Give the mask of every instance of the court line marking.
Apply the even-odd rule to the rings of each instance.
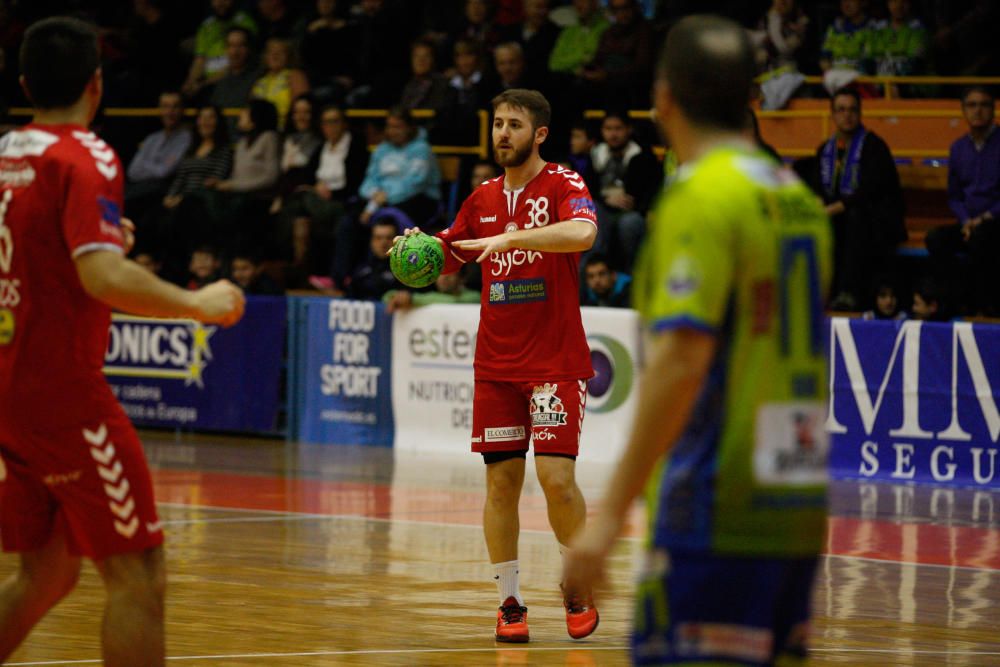
[[[243,508],[231,508],[216,506],[166,502],[157,502],[158,505],[178,509],[196,509],[212,511],[228,511],[240,513],[260,513],[268,516],[238,519],[227,518],[213,519],[178,519],[161,521],[165,526],[174,525],[186,525],[202,523],[215,523],[264,522],[288,520],[304,521],[333,519],[357,521],[372,521],[422,526],[481,529],[481,525],[471,524],[423,521],[412,519],[381,517],[373,517],[351,514],[327,514],[272,510],[258,510]],[[844,554],[822,553],[824,557],[879,563],[982,572],[999,572],[998,568],[905,561]],[[521,532],[525,533],[547,535],[551,534],[551,530],[521,528]],[[628,542],[643,542],[643,537],[626,536],[619,539]]]
[[[572,651],[616,651],[629,649],[628,645],[612,646],[590,646],[570,644],[562,647],[526,647],[510,648],[488,647],[477,648],[439,649],[373,649],[314,651],[308,652],[264,653],[217,655],[169,656],[165,660],[172,661],[203,660],[307,657],[365,655],[409,655],[414,654],[508,652],[530,651],[537,652]],[[103,661],[99,659],[83,659],[77,660],[42,661],[7,663],[8,667],[22,667],[48,665],[98,664]]]
[[[365,655],[408,655],[449,653],[518,652],[522,651],[543,652],[566,651],[613,651],[628,650],[630,646],[584,646],[573,644],[563,647],[535,647],[501,648],[496,647],[445,649],[396,649],[340,650],[301,652],[182,656],[168,656],[165,660],[172,661],[307,657]],[[934,656],[999,656],[1000,651],[947,651],[914,649],[810,648],[811,653],[854,653],[899,654]],[[85,659],[79,660],[41,661],[6,663],[11,667],[22,667],[54,665],[101,664],[101,659]]]

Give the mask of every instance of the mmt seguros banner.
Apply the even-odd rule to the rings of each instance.
[[[831,396],[826,427],[832,435],[830,467],[834,477],[922,482],[980,487],[1000,488],[997,472],[997,444],[1000,437],[1000,326],[965,323],[879,322],[834,318],[830,326],[830,372]]]

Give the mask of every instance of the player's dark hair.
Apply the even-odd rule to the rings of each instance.
[[[668,84],[671,94],[689,121],[696,125],[738,131],[743,127],[745,110],[749,102],[756,70],[754,52],[744,29],[733,21],[718,16],[694,15],[680,20],[669,32],[658,64],[658,76]]]
[[[831,108],[832,109],[837,97],[846,96],[853,98],[857,103],[859,112],[861,111],[862,101],[860,94],[854,87],[842,87],[835,91],[830,100]]]
[[[551,106],[545,97],[538,91],[525,89],[508,89],[492,99],[492,107],[495,112],[499,106],[506,105],[514,109],[520,109],[526,111],[531,118],[533,129],[549,126],[551,117]]]
[[[27,91],[33,105],[39,109],[54,109],[70,107],[80,99],[88,83],[100,65],[97,33],[90,24],[70,17],[52,17],[35,23],[25,33],[19,54],[21,70]]]

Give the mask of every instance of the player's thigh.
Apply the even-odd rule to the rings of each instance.
[[[518,385],[514,383],[476,380],[474,389],[473,410],[472,451],[482,453],[521,451],[527,451],[530,431],[528,404],[521,392]]]
[[[59,504],[43,480],[43,475],[10,446],[0,446],[0,539],[4,551],[23,553],[40,551],[48,544],[57,526]]]
[[[522,391],[529,405],[532,445],[536,454],[554,454],[573,457],[578,456],[585,412],[587,392],[587,384],[585,380],[570,380],[572,381],[522,383]]]
[[[40,441],[59,453],[54,469],[48,473],[53,482],[50,489],[58,501],[68,526],[68,540],[71,553],[85,556],[97,561],[117,554],[141,552],[161,544],[163,540],[162,528],[155,509],[152,481],[139,438],[128,420],[117,405],[95,404],[92,418],[84,422],[69,423],[51,427]]]
[[[680,664],[771,665],[783,630],[776,622],[778,611],[792,599],[792,589],[802,585],[802,579],[788,576],[797,560],[722,557],[704,553],[690,554],[655,552],[649,560],[655,564],[641,580],[637,594],[633,648],[635,664]]]

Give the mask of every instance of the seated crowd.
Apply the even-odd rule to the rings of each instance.
[[[125,213],[138,223],[138,252],[155,270],[183,285],[196,285],[222,271],[255,294],[307,287],[349,297],[383,299],[393,309],[425,302],[432,294],[409,294],[393,281],[380,250],[406,225],[443,229],[471,189],[498,172],[490,161],[463,160],[456,181],[444,181],[431,145],[470,145],[478,142],[479,114],[500,91],[516,87],[538,88],[554,101],[551,133],[542,156],[580,172],[594,197],[600,224],[596,246],[581,259],[581,304],[628,307],[630,276],[655,198],[675,168],[669,148],[661,161],[652,149],[658,137],[623,110],[648,108],[652,62],[667,29],[691,3],[630,0],[209,0],[207,16],[195,16],[189,3],[137,0],[128,9],[95,2],[55,1],[46,10],[81,14],[101,24],[108,106],[159,106],[161,128],[145,137],[109,138],[129,164]],[[1000,15],[996,3],[840,0],[774,0],[762,3],[704,2],[697,10],[727,13],[745,24],[759,52],[762,108],[780,108],[793,96],[829,96],[835,132],[812,156],[793,165],[824,201],[833,224],[836,256],[832,309],[893,318],[910,306],[933,317],[1000,314],[993,257],[1000,239],[1000,133],[995,133],[993,95],[987,88],[969,88],[961,102],[970,133],[955,143],[950,156],[948,198],[957,222],[927,235],[928,265],[915,271],[901,265],[895,249],[906,237],[902,188],[889,146],[862,124],[862,102],[884,89],[853,81],[860,74],[974,74],[996,72],[996,57],[982,31]],[[15,71],[17,35],[35,18],[32,6],[18,5],[6,14],[5,73]],[[475,271],[440,283],[432,298],[462,300],[481,283]],[[24,102],[11,76],[0,78],[3,99],[12,104]],[[384,119],[357,121],[349,109],[391,109]],[[900,97],[938,94],[925,87],[907,86],[891,91]],[[823,74],[824,88],[806,86],[802,74]],[[583,120],[585,109],[607,109],[601,120]],[[197,109],[191,128],[184,123],[183,108]]]

